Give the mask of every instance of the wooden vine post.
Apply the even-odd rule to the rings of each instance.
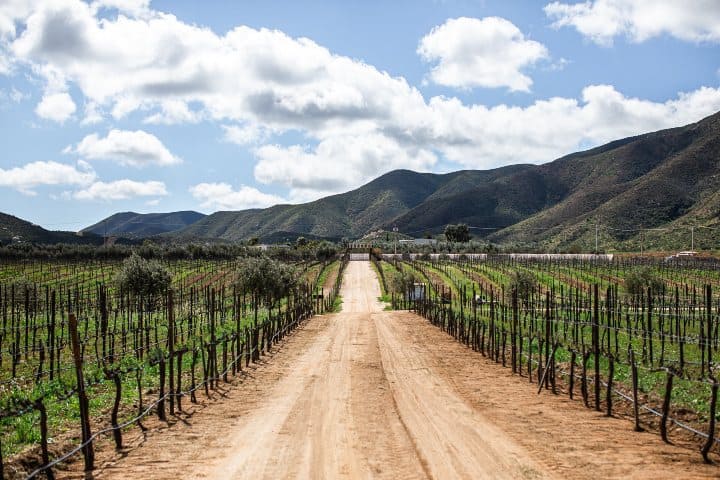
[[[664,396],[662,416],[661,420],[660,429],[662,440],[667,443],[669,443],[667,432],[667,423],[669,415],[670,404],[673,385],[673,380],[674,376],[672,371],[669,368],[667,371],[667,376],[666,387]]]
[[[49,465],[48,436],[47,411],[41,399],[35,401],[34,407],[40,414],[41,449],[41,452],[43,465]],[[54,480],[54,474],[51,468],[47,467],[44,471],[48,480]]]
[[[633,399],[633,403],[634,419],[635,423],[634,430],[638,432],[644,431],[640,425],[639,409],[638,386],[638,370],[635,358],[634,350],[630,349],[630,358],[632,379]]]
[[[174,345],[175,341],[174,322],[174,299],[172,290],[170,290],[168,294],[168,353],[169,361],[168,365],[169,381],[169,408],[171,416],[175,414],[175,403],[174,372]]]
[[[80,346],[78,331],[77,319],[74,313],[69,313],[69,326],[74,364],[75,364],[79,408],[80,410],[83,451],[85,466],[85,471],[91,471],[94,467],[94,452],[91,440],[91,436],[88,399],[86,394],[82,367],[83,361]]]
[[[712,307],[712,287],[708,284],[706,287],[706,307],[705,305],[706,315],[707,333],[706,337],[707,347],[707,367],[709,375],[712,371],[712,358],[713,336]]]
[[[593,310],[592,333],[592,343],[594,363],[594,387],[595,409],[597,411],[601,411],[600,406],[600,366],[599,359],[600,355],[599,342],[599,292],[598,285],[595,283],[593,291]]]
[[[513,374],[518,373],[517,361],[518,359],[518,349],[517,345],[518,341],[518,328],[519,324],[518,313],[518,303],[517,290],[515,287],[512,292],[512,330],[511,334],[512,340],[512,368]],[[473,305],[477,302],[473,301]],[[473,299],[475,298],[473,295]]]
[[[716,412],[718,391],[718,385],[717,380],[713,377],[711,377],[712,383],[710,409],[709,416],[710,416],[708,433],[708,437],[701,451],[705,463],[712,463],[709,458],[708,454],[715,441]]]

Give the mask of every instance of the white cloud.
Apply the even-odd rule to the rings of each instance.
[[[96,179],[96,173],[85,162],[78,162],[78,166],[74,166],[51,161],[47,162],[38,161],[27,164],[23,166],[6,169],[0,168],[0,186],[13,188],[27,195],[35,195],[34,187],[46,185],[56,186],[61,185],[77,185],[81,186],[90,184]]]
[[[85,189],[74,192],[73,197],[80,200],[123,200],[137,197],[148,196],[164,196],[168,194],[164,183],[157,181],[148,181],[140,182],[127,179],[117,180],[118,181],[106,182],[99,181],[93,183]]]
[[[92,3],[92,7],[97,8],[115,9],[123,13],[131,15],[138,16],[149,13],[149,8],[150,0],[97,0]]]
[[[12,70],[12,66],[10,58],[6,55],[0,50],[0,75],[6,75],[10,74]]]
[[[0,107],[10,102],[15,103],[19,103],[30,98],[29,94],[17,90],[14,86],[8,91],[0,89]]]
[[[111,129],[106,137],[102,138],[97,134],[91,134],[85,137],[74,147],[70,146],[65,149],[64,153],[75,153],[88,160],[109,160],[125,166],[142,167],[153,165],[167,166],[179,164],[182,160],[170,152],[156,136],[141,130],[130,131]]]
[[[45,94],[35,110],[36,114],[42,118],[60,123],[64,122],[70,118],[76,110],[76,106],[69,93],[64,93]]]
[[[184,23],[171,15],[151,11],[141,18],[98,19],[88,5],[76,0],[59,0],[37,6],[24,22],[26,28],[11,42],[10,51],[18,60],[33,66],[56,89],[73,82],[87,99],[119,119],[137,110],[159,109],[160,113],[150,115],[146,121],[171,123],[197,121],[197,115],[212,120],[255,124],[275,130],[300,129],[320,135],[323,130],[362,124],[382,118],[390,119],[416,110],[424,105],[423,97],[402,78],[395,78],[369,65],[345,57],[334,55],[325,48],[306,38],[294,39],[279,31],[238,26],[221,37],[208,29]]]
[[[341,192],[363,184],[377,176],[381,172],[402,168],[426,171],[436,163],[436,156],[430,151],[410,146],[402,147],[395,141],[385,136],[375,134],[360,136],[335,136],[322,141],[313,149],[297,145],[286,147],[275,145],[266,145],[256,149],[255,154],[259,160],[254,169],[255,178],[263,184],[280,184],[290,189],[290,197],[294,202],[313,200],[325,195]]]
[[[241,146],[254,144],[267,138],[269,134],[267,130],[256,124],[252,123],[248,123],[242,126],[232,125],[222,125],[224,132],[224,140]]]
[[[438,122],[435,132],[445,143],[443,151],[449,159],[471,168],[487,168],[522,162],[542,163],[579,149],[581,145],[598,145],[616,139],[694,122],[720,110],[720,90],[705,87],[692,92],[679,94],[678,98],[662,103],[626,97],[610,85],[595,85],[584,88],[581,100],[558,97],[536,102],[524,108],[502,105],[491,108],[479,105],[466,106],[456,99],[434,98],[430,103]]]
[[[103,121],[103,116],[98,105],[92,101],[88,101],[85,105],[84,112],[84,116],[81,122],[82,126],[92,125],[100,123]]]
[[[455,97],[426,98],[402,77],[394,77],[360,61],[337,55],[307,38],[292,38],[280,31],[239,26],[222,35],[200,26],[187,24],[173,16],[148,9],[141,16],[96,16],[97,9],[80,0],[55,0],[24,5],[18,1],[10,14],[4,3],[0,5],[0,47],[10,59],[44,81],[45,93],[71,91],[84,105],[84,123],[98,122],[106,114],[119,119],[141,111],[146,122],[169,123],[214,122],[222,126],[225,141],[255,146],[255,177],[260,182],[287,187],[290,200],[303,200],[351,188],[394,168],[431,169],[442,158],[469,168],[489,168],[517,162],[545,162],[589,145],[595,145],[620,137],[693,122],[720,109],[720,89],[704,87],[658,103],[630,97],[608,85],[591,85],[577,94],[538,100],[526,106],[467,104]],[[457,19],[436,27],[420,44],[419,50],[438,60],[435,72],[444,71],[445,82],[467,87],[482,84],[526,91],[532,83],[526,72],[533,63],[549,57],[544,46],[525,37],[515,26],[501,19],[465,19],[484,26],[456,36]],[[90,160],[105,158],[127,165],[172,164],[180,161],[155,137],[150,134],[118,130],[105,136],[91,135],[69,149]],[[225,206],[264,205],[283,200],[255,190],[223,188],[215,192]],[[276,146],[277,136],[289,133],[306,145]],[[507,57],[501,60],[477,41],[484,36]],[[8,27],[7,18],[16,19],[21,28]],[[448,45],[432,43],[446,34]],[[492,79],[481,75],[494,70]],[[235,193],[246,193],[235,201]]]
[[[199,121],[201,117],[197,112],[191,111],[185,102],[178,100],[166,100],[161,102],[160,111],[145,118],[142,123],[157,124],[164,124],[168,125],[186,123],[195,123]]]
[[[570,4],[557,1],[547,4],[544,8],[546,14],[553,19],[555,27],[573,26],[582,34],[600,45],[612,45],[614,37],[623,35],[635,42],[642,42],[650,38],[666,34],[682,40],[694,42],[720,42],[720,3],[716,0],[589,0],[584,2]]]
[[[287,203],[280,197],[275,195],[264,193],[252,187],[241,185],[238,190],[234,190],[231,185],[224,183],[202,183],[192,186],[189,190],[194,198],[201,202],[203,208],[214,210],[241,210],[253,208],[263,208],[282,203]]]
[[[16,28],[15,23],[16,21],[27,17],[33,9],[37,6],[37,2],[26,0],[3,0],[0,4],[0,40],[7,38],[13,38],[16,34]]]
[[[433,68],[430,77],[435,83],[447,86],[464,88],[477,87],[507,87],[513,91],[528,91],[533,82],[521,70],[549,57],[545,46],[538,42],[526,39],[521,31],[510,21],[497,17],[488,17],[481,19],[462,17],[448,20],[443,24],[436,27],[421,39],[417,51],[427,62],[438,61],[438,65]]]

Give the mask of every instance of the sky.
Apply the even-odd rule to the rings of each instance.
[[[54,230],[78,230],[117,212],[216,211],[266,207],[278,203],[300,203],[353,189],[389,171],[401,168],[440,173],[463,169],[487,169],[515,163],[542,163],[619,138],[692,123],[720,110],[720,0],[516,0],[277,1],[87,0],[0,0],[0,210]]]

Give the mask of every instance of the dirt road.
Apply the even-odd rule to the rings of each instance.
[[[607,478],[715,478],[720,472],[717,467],[701,465],[697,452],[662,444],[657,435],[632,433],[630,424],[624,420],[604,418],[561,396],[537,395],[525,381],[463,347],[416,315],[405,312],[384,312],[376,299],[380,293],[373,271],[368,262],[350,262],[343,284],[343,313],[312,318],[303,329],[294,334],[271,360],[257,368],[250,379],[226,392],[226,397],[161,433],[152,434],[123,457],[106,460],[94,478],[292,478],[331,479],[340,478],[437,479],[602,477]]]

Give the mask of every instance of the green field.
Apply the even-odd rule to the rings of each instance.
[[[79,444],[80,420],[79,387],[72,346],[73,328],[71,317],[75,317],[84,389],[88,398],[89,416],[96,430],[132,420],[142,412],[162,416],[194,400],[196,391],[210,391],[257,360],[299,322],[316,312],[336,310],[340,301],[337,296],[344,260],[285,262],[292,272],[293,288],[280,295],[254,295],[240,286],[244,260],[183,260],[163,261],[162,266],[173,275],[171,286],[165,294],[150,297],[120,290],[115,278],[122,267],[121,261],[10,261],[0,265],[0,451],[5,460],[29,448],[36,449],[41,442],[40,410],[47,412],[47,440],[51,445],[63,439]],[[112,414],[116,393],[120,398],[114,422]]]
[[[460,341],[537,382],[548,368],[546,386],[556,382],[568,389],[571,367],[574,377],[575,395],[580,396],[581,375],[588,391],[588,405],[594,406],[595,364],[599,366],[599,407],[606,409],[607,384],[611,382],[615,402],[632,397],[632,366],[637,368],[639,404],[661,412],[669,376],[673,380],[668,413],[706,432],[711,413],[712,385],[716,383],[720,344],[718,340],[720,321],[720,266],[714,261],[671,262],[628,257],[607,261],[553,260],[519,260],[499,255],[481,259],[423,259],[381,262],[427,285],[425,302],[409,302],[401,291],[393,294],[395,308],[413,308]],[[651,286],[632,287],[632,280],[641,272],[656,283]],[[520,286],[518,278],[530,278],[530,288]]]

